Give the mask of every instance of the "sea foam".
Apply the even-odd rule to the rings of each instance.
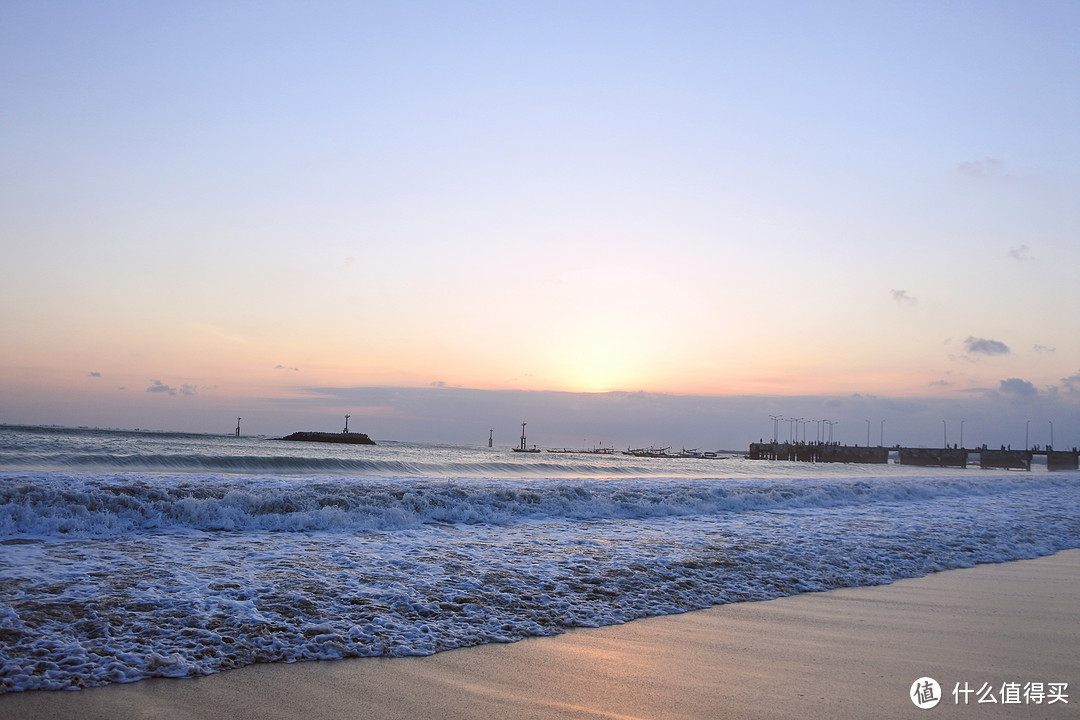
[[[726,603],[848,586],[876,584],[950,568],[1039,556],[1080,545],[1080,473],[1021,472],[795,463],[542,454],[518,457],[506,450],[394,444],[360,448],[333,448],[248,438],[0,427],[0,691],[75,688],[154,677],[196,676],[260,662],[420,654],[488,642],[502,642]]]
[[[0,486],[0,578],[7,600],[0,608],[0,637],[4,639],[0,684],[5,691],[88,686],[155,676],[196,676],[254,663],[361,656],[427,654],[454,647],[519,639],[726,603],[846,586],[882,583],[948,568],[1037,556],[1080,544],[1080,491],[1075,477],[1050,474],[724,480],[675,478],[510,480],[114,474],[10,473]]]

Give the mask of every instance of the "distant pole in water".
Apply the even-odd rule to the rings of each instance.
[[[241,418],[239,417],[238,416],[237,421],[236,432],[235,430],[236,437],[240,437],[241,433],[240,424]]]
[[[526,447],[526,439],[525,430],[526,424],[524,421],[522,424],[522,432],[520,444],[520,449],[525,451]]]
[[[345,416],[345,427],[343,431],[343,433],[347,433],[349,432],[348,427],[348,421],[351,416],[347,413]]]
[[[489,429],[489,442],[488,444],[489,448],[493,447],[493,429]]]

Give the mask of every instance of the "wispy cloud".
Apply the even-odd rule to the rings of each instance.
[[[100,372],[96,371],[92,371],[88,373],[89,378],[90,377],[99,378],[102,376]]]
[[[1050,347],[1039,344],[1033,346],[1034,350],[1039,353],[1051,354],[1056,352],[1056,347]]]
[[[299,371],[299,367],[289,367],[279,364],[273,369],[280,370],[295,371]]]
[[[966,350],[970,354],[979,354],[991,356],[1008,354],[1012,351],[1005,343],[995,340],[979,338],[969,336],[965,341]]]
[[[1008,252],[1008,255],[1015,260],[1022,262],[1027,261],[1032,259],[1029,254],[1030,250],[1029,245],[1023,244],[1017,247],[1011,247]]]
[[[968,161],[963,161],[957,164],[957,170],[964,176],[977,179],[991,179],[1012,180],[1014,176],[1006,172],[1004,162],[998,158],[987,157],[980,160]]]
[[[178,388],[173,387],[164,383],[159,380],[153,380],[151,385],[146,388],[146,392],[159,393],[174,395],[180,394],[190,396],[198,394],[198,387],[190,384],[183,384]]]
[[[900,290],[892,289],[890,292],[894,301],[901,305],[905,304],[910,305],[917,305],[918,301],[916,297],[910,294],[905,290]]]

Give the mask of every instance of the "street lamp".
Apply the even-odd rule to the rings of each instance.
[[[1049,422],[1050,428],[1050,444],[1047,450],[1052,450],[1054,443],[1054,434],[1053,421],[1051,420],[1047,422]]]
[[[778,421],[783,419],[782,415],[770,415],[769,417],[773,420],[774,424],[774,431],[772,441],[775,443],[779,439],[777,438],[778,432]]]
[[[942,420],[943,426],[943,448],[947,448],[947,424],[945,420]]]
[[[1025,430],[1025,451],[1029,450],[1029,433],[1030,419],[1026,421]]]
[[[870,420],[868,419],[866,420],[867,428],[867,439],[866,446],[869,447],[870,445]]]
[[[884,434],[884,426],[886,420],[882,419],[880,425],[880,447],[884,447],[884,440],[883,442]]]
[[[961,419],[960,430],[960,447],[964,449],[963,432],[963,431],[965,420]]]

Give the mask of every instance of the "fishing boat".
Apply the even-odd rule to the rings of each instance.
[[[660,458],[669,458],[674,457],[667,452],[671,447],[659,448],[655,448],[651,447],[646,449],[645,448],[633,449],[628,448],[623,454],[635,457]]]
[[[519,447],[512,448],[512,451],[524,453],[538,453],[541,451],[535,445],[531,448],[528,448],[526,444],[526,438],[525,431],[526,423],[522,422],[522,433]]]

